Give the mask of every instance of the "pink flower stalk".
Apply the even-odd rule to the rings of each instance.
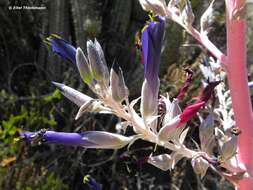
[[[226,13],[227,41],[227,58],[226,63],[227,69],[227,73],[229,85],[236,124],[236,126],[243,131],[239,137],[239,156],[240,160],[244,163],[251,177],[253,173],[253,159],[252,155],[253,147],[253,130],[252,105],[250,100],[247,77],[246,60],[246,18],[245,20],[246,11],[245,0],[226,0]],[[242,180],[239,184],[238,188],[241,190],[248,190],[252,189],[253,183],[252,178],[247,180]]]

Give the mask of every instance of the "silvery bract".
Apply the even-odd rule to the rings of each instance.
[[[149,163],[160,169],[165,171],[173,169],[172,168],[172,159],[170,155],[166,154],[160,154],[162,155],[154,156],[150,156],[148,160],[148,164]]]
[[[61,92],[64,96],[74,103],[78,106],[80,107],[81,106],[85,103],[92,100],[94,99],[90,97],[70,87],[66,85],[60,83],[54,82],[52,82]]]
[[[173,134],[174,130],[176,130],[180,123],[180,121],[181,121],[179,116],[177,117],[176,117],[172,119],[163,126],[159,131],[159,132],[158,136],[159,140],[163,141],[167,141],[167,140],[171,139],[171,135]]]
[[[214,18],[214,12],[213,5],[215,0],[212,0],[212,1],[209,6],[206,10],[202,15],[200,20],[201,34],[203,35],[207,35],[208,31],[209,33],[210,26],[214,19],[213,16]]]
[[[166,111],[163,121],[163,125],[164,125],[177,116],[182,112],[178,104],[178,101],[175,99],[174,98],[172,102],[171,103],[169,97],[165,98],[165,96],[163,99],[165,103],[166,107]]]
[[[232,136],[229,140],[225,142],[221,148],[221,152],[222,160],[228,160],[234,156],[235,156],[237,152],[236,153],[237,147],[237,136]]]
[[[201,146],[201,150],[209,154],[210,155],[212,155],[215,141],[214,130],[214,117],[213,113],[210,113],[206,118],[206,119],[202,121],[200,126],[199,129],[199,135]]]
[[[190,4],[189,0],[185,0],[185,6],[183,10],[182,15],[183,23],[187,26],[185,27],[191,28],[195,18],[194,14],[192,10],[191,3]]]
[[[128,88],[127,88],[124,80],[123,73],[120,67],[119,68],[118,74],[115,72],[113,68],[111,68],[110,77],[110,92],[112,96],[115,101],[122,102],[122,101],[127,99],[129,94],[129,92]]]
[[[171,153],[173,154],[168,155],[170,154],[163,154],[155,156],[153,156],[151,155],[148,159],[148,163],[149,163],[158,168],[165,171],[174,169],[175,166],[177,162],[181,159],[182,159],[182,155],[175,153]]]
[[[162,16],[166,16],[166,12],[167,12],[166,8],[166,4],[165,0],[139,0],[140,3],[142,7],[145,11],[151,11]]]
[[[204,177],[209,166],[209,164],[207,160],[206,160],[201,157],[195,157],[197,158],[193,158],[191,162],[193,168],[196,174],[200,175],[201,179],[202,178]]]

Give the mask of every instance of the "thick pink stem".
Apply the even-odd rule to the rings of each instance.
[[[245,0],[226,0],[227,32],[227,57],[226,61],[227,65],[227,73],[232,102],[236,124],[242,131],[241,135],[239,137],[239,157],[241,161],[245,164],[248,171],[251,175],[253,174],[252,169],[253,171],[253,128],[252,107],[250,98],[249,93],[247,76],[246,53],[246,21],[244,17],[243,11],[244,11],[243,7],[245,4]],[[253,190],[253,180],[242,180],[239,185],[239,190]],[[239,17],[235,18],[236,9],[243,12],[236,12],[239,13]]]

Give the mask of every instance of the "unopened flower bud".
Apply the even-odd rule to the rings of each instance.
[[[91,72],[89,63],[86,57],[81,49],[82,48],[77,48],[76,59],[77,66],[81,77],[86,84],[91,84],[91,83],[93,79],[92,74]]]
[[[106,88],[109,84],[109,73],[105,60],[103,51],[99,43],[95,39],[94,43],[90,40],[88,41],[87,42],[87,49],[89,62],[91,66],[91,68],[93,75],[94,79],[99,83],[103,83],[103,84]]]
[[[125,84],[125,83],[122,70],[119,67],[118,75],[112,68],[110,74],[110,92],[112,96],[115,101],[121,102],[128,97],[129,93],[129,91]]]

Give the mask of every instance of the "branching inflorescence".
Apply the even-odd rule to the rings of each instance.
[[[155,152],[150,155],[147,162],[163,170],[171,170],[180,159],[185,158],[190,159],[195,172],[203,177],[209,167],[236,185],[239,180],[248,176],[244,166],[237,160],[237,140],[240,130],[235,125],[229,92],[222,81],[226,76],[221,64],[226,64],[226,56],[207,39],[210,18],[212,17],[214,0],[210,5],[201,18],[201,29],[199,33],[192,25],[194,17],[189,0],[171,0],[168,5],[162,0],[139,0],[145,11],[152,11],[153,16],[142,31],[141,45],[144,68],[144,80],[140,97],[129,102],[129,91],[125,83],[121,68],[114,65],[109,72],[102,48],[97,40],[87,42],[87,55],[79,47],[77,49],[57,35],[51,35],[47,40],[53,51],[65,59],[76,64],[83,82],[89,86],[96,96],[95,99],[61,83],[53,82],[56,87],[60,89],[63,95],[77,105],[79,109],[75,119],[80,118],[85,112],[113,114],[123,120],[117,124],[117,128],[124,132],[127,127],[132,127],[135,134],[131,136],[102,131],[87,131],[80,133],[68,133],[43,130],[36,132],[20,132],[21,137],[32,143],[52,143],[89,148],[116,149],[131,145],[135,140],[140,139],[151,142],[171,151],[167,154],[155,155]],[[217,61],[210,57],[208,61],[200,67],[205,79],[203,83],[204,88],[196,98],[182,110],[178,104],[184,96],[192,80],[193,72],[189,69],[185,69],[188,76],[177,97],[171,100],[168,95],[159,97],[159,79],[158,74],[165,28],[165,22],[168,17],[179,24],[213,54]],[[195,149],[188,148],[183,144],[189,129],[187,122],[198,114],[200,120],[199,133],[200,145]],[[215,92],[219,102],[214,106],[208,105],[208,101]],[[196,112],[205,107],[208,113],[203,116]],[[134,107],[140,101],[140,110],[136,111]],[[214,149],[219,150],[214,153]]]

